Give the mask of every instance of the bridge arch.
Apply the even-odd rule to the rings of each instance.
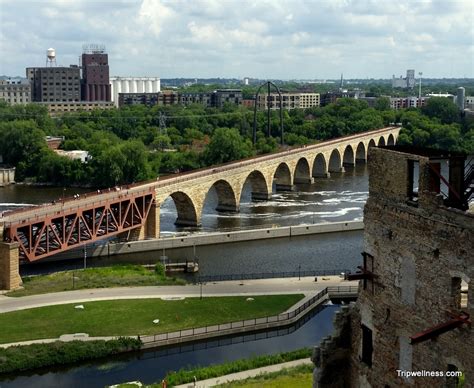
[[[245,185],[249,184],[251,188],[251,194],[252,200],[267,200],[271,197],[271,193],[266,179],[262,172],[257,170],[253,170],[250,174],[248,174],[241,191],[242,192]]]
[[[328,177],[328,168],[325,156],[321,153],[319,153],[314,160],[313,165],[312,172],[312,176],[315,177]]]
[[[374,147],[378,145],[376,144],[374,139],[371,139],[368,144],[368,148]]]
[[[275,186],[276,191],[281,191],[292,190],[293,186],[292,178],[292,174],[290,169],[287,163],[282,162],[277,167],[273,176],[273,182]]]
[[[386,145],[385,138],[382,136],[381,136],[378,141],[378,146],[381,147],[379,146],[384,146]]]
[[[389,146],[395,145],[395,139],[393,135],[394,134],[390,134],[388,137],[387,144]]]
[[[205,202],[210,192],[214,189],[217,196],[217,204],[216,211],[235,212],[239,212],[239,206],[235,192],[233,188],[230,183],[223,179],[220,179],[213,183],[213,184],[209,189],[205,197],[204,202]]]
[[[347,145],[344,151],[343,156],[343,164],[346,165],[354,165],[355,163],[355,156],[353,148],[351,145]]]
[[[366,161],[367,155],[365,144],[362,142],[360,142],[357,147],[356,150],[356,162],[359,161]]]
[[[338,149],[334,149],[331,153],[329,161],[329,172],[343,172],[342,161],[340,153]]]
[[[294,178],[294,183],[312,183],[313,181],[311,174],[310,166],[308,160],[304,157],[299,159],[295,167]]]
[[[201,218],[198,212],[195,204],[189,195],[181,191],[172,192],[169,197],[171,197],[173,201],[176,208],[177,214],[177,218],[175,221],[175,225],[186,226],[199,226],[201,223]]]

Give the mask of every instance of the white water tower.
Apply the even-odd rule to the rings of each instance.
[[[52,67],[56,66],[56,56],[55,49],[53,48],[49,48],[47,51],[46,67]]]

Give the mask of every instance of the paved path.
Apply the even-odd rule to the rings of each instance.
[[[199,297],[201,290],[200,285],[188,285],[184,286],[160,286],[138,287],[96,289],[71,291],[22,297],[8,297],[0,294],[0,313],[14,311],[43,306],[85,302],[101,300],[124,299],[164,298],[183,297]],[[318,277],[318,281],[314,282],[314,277],[294,278],[247,280],[241,281],[228,281],[207,283],[202,286],[202,296],[223,296],[288,294],[301,293],[307,295],[313,294],[329,286],[350,285],[357,286],[357,281],[345,281],[336,275],[326,277]]]
[[[175,386],[177,388],[191,388],[196,387],[203,388],[212,387],[216,385],[223,384],[238,380],[241,380],[267,373],[276,372],[286,368],[290,368],[305,364],[312,365],[310,358],[306,359],[296,360],[280,364],[270,365],[270,366],[254,369],[240,372],[222,376],[215,378],[200,381],[199,380],[195,386],[194,383],[189,383],[181,385]]]

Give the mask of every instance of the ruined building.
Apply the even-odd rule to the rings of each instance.
[[[474,387],[474,331],[471,322],[474,309],[474,212],[468,209],[469,200],[472,196],[473,167],[464,156],[434,151],[388,147],[369,149],[369,196],[365,209],[365,242],[361,270],[348,278],[360,279],[358,300],[355,304],[343,307],[335,318],[335,331],[332,336],[324,339],[314,351],[313,360],[315,367],[313,387]],[[407,377],[408,371],[419,375]]]

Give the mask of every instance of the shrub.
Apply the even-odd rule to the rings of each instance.
[[[160,263],[156,263],[155,267],[155,271],[156,275],[161,277],[165,277],[165,269],[164,265]]]
[[[4,348],[0,348],[0,373],[9,373],[50,366],[68,364],[90,359],[104,357],[109,355],[132,350],[139,350],[141,346],[141,341],[137,339],[124,337],[107,341],[100,340],[90,341],[79,341],[63,342],[57,341],[52,343],[15,346]]]

